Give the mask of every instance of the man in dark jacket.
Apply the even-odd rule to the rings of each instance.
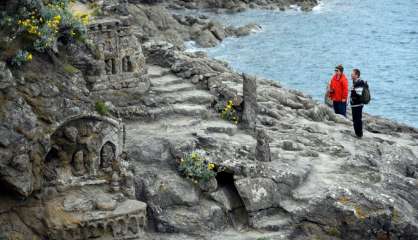
[[[351,90],[350,101],[351,106],[352,110],[352,116],[354,128],[356,136],[360,138],[363,136],[362,111],[364,103],[363,102],[362,97],[363,89],[365,85],[364,81],[359,78],[361,74],[359,69],[353,69],[351,75],[351,77],[353,81],[353,86]]]

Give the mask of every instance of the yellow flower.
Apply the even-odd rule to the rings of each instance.
[[[31,53],[28,53],[26,57],[27,62],[28,61],[31,61],[33,57]]]
[[[215,164],[211,163],[209,163],[208,166],[208,170],[211,170],[215,168]]]

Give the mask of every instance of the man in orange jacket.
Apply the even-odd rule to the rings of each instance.
[[[329,94],[330,99],[333,101],[333,107],[336,114],[340,114],[346,117],[346,111],[348,92],[348,81],[346,77],[343,73],[344,69],[342,65],[338,65],[335,69],[335,73],[330,81]]]

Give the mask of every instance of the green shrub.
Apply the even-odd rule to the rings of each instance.
[[[95,108],[97,112],[101,115],[108,115],[109,111],[108,107],[106,105],[103,101],[97,101],[95,104]]]
[[[26,51],[19,50],[16,54],[14,58],[11,61],[12,65],[19,66],[20,66],[25,63],[31,61],[33,57],[32,54]]]
[[[239,120],[238,114],[235,108],[234,108],[232,100],[228,100],[230,101],[227,101],[226,105],[223,109],[220,114],[220,117],[225,120],[229,121],[235,124],[238,124],[238,118]]]
[[[193,151],[189,153],[185,154],[185,155],[181,160],[180,158],[178,169],[181,174],[182,175],[192,180],[196,183],[200,181],[207,182],[212,178],[216,176],[216,172],[214,171],[215,167],[216,167],[214,163],[209,162],[204,155],[204,151]]]

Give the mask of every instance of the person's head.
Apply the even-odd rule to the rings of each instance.
[[[343,64],[339,64],[339,65],[335,67],[335,73],[338,75],[342,75],[344,70],[343,66],[341,65]]]
[[[353,69],[351,75],[352,80],[356,80],[360,78],[361,73],[359,69]]]

